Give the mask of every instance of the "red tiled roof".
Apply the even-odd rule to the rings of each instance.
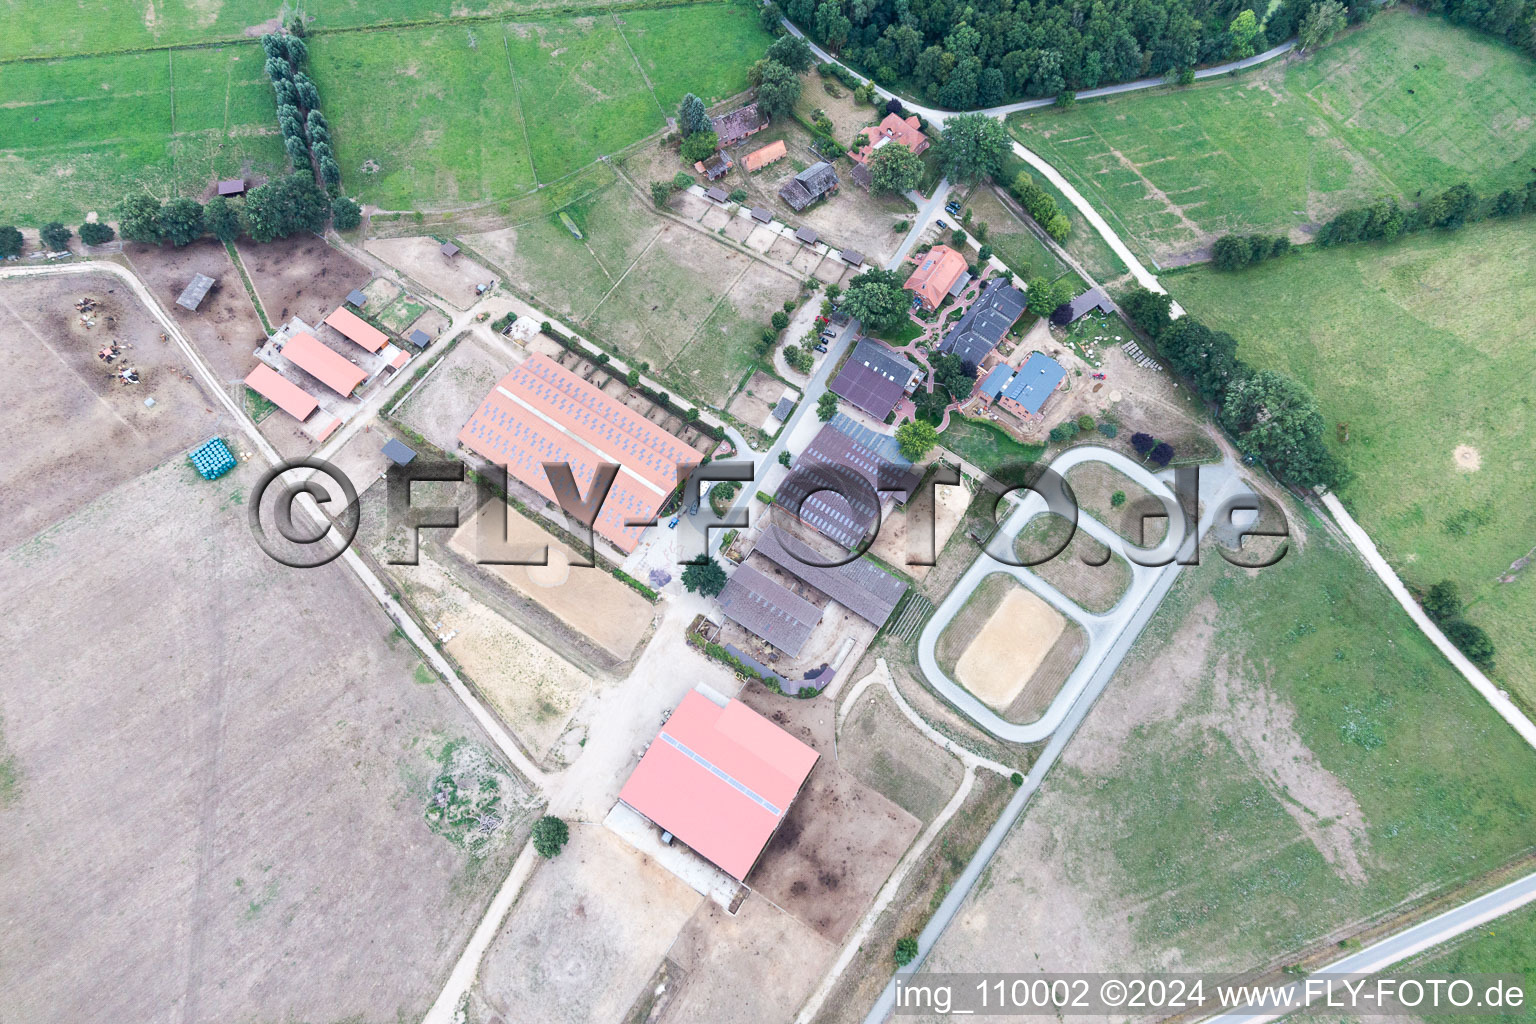
[[[819,757],[817,752],[735,699],[722,708],[695,690],[683,697],[621,791],[620,799],[737,879],[743,881],[779,825]]]
[[[948,246],[938,245],[918,257],[918,266],[902,287],[918,294],[929,309],[936,309],[962,274],[967,272],[967,263],[963,255]]]
[[[904,119],[892,112],[886,115],[879,126],[866,127],[861,131],[866,141],[856,149],[849,152],[851,158],[860,163],[867,161],[882,139],[899,144],[920,155],[929,147],[930,142],[918,126],[920,120],[915,116]]]
[[[747,155],[744,159],[744,165],[748,172],[754,172],[786,156],[787,152],[786,143],[782,140],[777,140]]]
[[[348,396],[367,376],[366,372],[323,344],[310,334],[301,332],[290,337],[280,351],[292,363],[310,374],[341,395]]]
[[[318,404],[314,398],[264,363],[259,363],[245,379],[245,384],[298,420],[303,421],[314,411]]]
[[[334,312],[325,318],[324,323],[332,327],[370,352],[378,352],[389,339],[384,333],[343,307],[338,307]]]
[[[579,490],[587,494],[599,463],[620,463],[622,467],[594,523],[595,530],[625,552],[634,550],[645,527],[627,523],[652,520],[668,494],[678,485],[677,466],[698,464],[703,457],[691,447],[542,354],[535,354],[506,376],[489,393],[457,436],[459,441],[476,453],[507,468],[516,478],[552,501],[558,500],[543,467],[544,462],[568,463]]]

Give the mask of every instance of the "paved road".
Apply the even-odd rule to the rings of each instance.
[[[1536,901],[1536,872],[1387,938],[1312,972],[1311,977],[1334,975],[1377,973],[1490,921]],[[1266,1024],[1288,1014],[1262,1010],[1252,1011],[1241,1010],[1207,1019],[1210,1024]],[[1297,992],[1297,1005],[1306,1001],[1302,995],[1301,982],[1291,987]],[[1510,970],[1525,969],[1528,965],[1510,964]]]
[[[1047,510],[1046,499],[1035,491],[1027,494],[935,610],[918,640],[919,664],[930,685],[981,728],[1008,742],[1029,743],[1045,739],[1061,725],[1069,710],[1126,631],[1140,632],[1181,567],[1172,559],[1183,542],[1182,531],[1170,529],[1160,546],[1147,552],[1138,551],[1108,527],[1084,513],[1079,516],[1078,527],[1125,560],[1132,570],[1132,580],[1120,601],[1106,614],[1089,613],[1028,569],[1008,564],[1017,535],[1033,517]],[[1087,636],[1088,648],[1041,719],[1026,725],[1007,721],[948,676],[938,664],[936,646],[939,637],[983,580],[999,572],[1010,575],[1081,626]],[[1171,490],[1144,467],[1120,453],[1096,446],[1070,448],[1050,465],[1059,475],[1084,462],[1103,462],[1130,477],[1163,500],[1172,524],[1183,515]],[[1235,473],[1227,466],[1202,473],[1202,485],[1225,483]]]
[[[1163,573],[1143,603],[1143,611],[1110,645],[1086,681],[1079,696],[1073,701],[1028,775],[918,937],[918,956],[895,974],[915,974],[958,911],[1057,760],[1140,633],[1177,578],[1176,571]],[[1201,472],[1201,498],[1207,510],[1196,535],[1204,537],[1221,503],[1244,487],[1235,465],[1230,460],[1215,468]],[[865,1018],[865,1024],[883,1024],[894,1007],[895,982],[894,976]]]

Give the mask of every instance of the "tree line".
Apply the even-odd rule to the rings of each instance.
[[[1322,44],[1345,25],[1370,19],[1377,6],[1369,0],[1285,0],[1271,12],[1268,3],[1251,0],[1100,0],[1091,4],[1064,0],[785,0],[765,6],[765,25],[785,15],[824,46],[884,85],[907,87],[930,102],[955,111],[990,106],[1023,97],[1059,95],[1154,75],[1175,75],[1203,65],[1247,57],[1296,35],[1304,49]],[[1536,0],[1422,0],[1421,8],[1503,39],[1536,57]]]
[[[339,189],[341,176],[329,135],[328,124],[321,110],[318,89],[304,71],[307,61],[307,46],[304,41],[302,20],[297,19],[290,24],[288,33],[272,33],[261,36],[261,41],[266,57],[264,68],[274,89],[279,126],[283,136],[285,149],[295,171],[307,167],[318,173],[325,186],[333,191]]]
[[[1406,234],[1431,229],[1453,230],[1488,218],[1507,218],[1536,213],[1536,178],[1520,189],[1507,188],[1490,197],[1482,197],[1467,183],[1456,184],[1427,201],[1405,207],[1392,198],[1381,198],[1368,205],[1346,209],[1324,224],[1317,234],[1317,244],[1324,247],[1363,241],[1389,241]],[[1228,235],[1218,238],[1213,247],[1212,264],[1217,270],[1235,270],[1287,254],[1293,247],[1284,236]]]
[[[1199,395],[1216,407],[1219,421],[1246,455],[1265,464],[1277,477],[1302,487],[1337,486],[1346,478],[1346,470],[1324,443],[1324,422],[1313,395],[1299,381],[1277,371],[1253,369],[1239,358],[1237,341],[1228,333],[1211,329],[1189,314],[1173,321],[1170,316],[1171,297],[1138,287],[1120,304],[1127,316],[1150,336],[1173,370],[1189,381]]]
[[[205,204],[184,196],[164,201],[143,191],[126,196],[119,207],[119,226],[124,239],[151,244],[169,242],[178,248],[210,234],[224,242],[233,242],[243,234],[260,244],[304,232],[321,233],[329,220],[338,230],[350,230],[360,224],[361,212],[356,202],[345,196],[333,199],[318,186],[312,174],[299,172],[264,183],[236,199],[216,195]]]

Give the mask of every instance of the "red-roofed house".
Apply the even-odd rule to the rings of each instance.
[[[915,115],[904,119],[894,113],[889,113],[878,126],[866,127],[861,131],[866,141],[856,149],[848,151],[850,158],[859,163],[866,163],[875,150],[892,142],[903,146],[920,156],[931,144],[919,127],[919,120]]]
[[[947,246],[938,245],[918,257],[918,266],[902,287],[917,294],[925,307],[931,310],[937,309],[959,279],[968,272],[967,261],[961,253]]]
[[[354,389],[368,377],[365,371],[325,345],[309,333],[301,332],[293,335],[283,344],[280,351],[289,361],[341,395],[350,396]]]
[[[338,307],[335,311],[325,318],[324,323],[333,328],[368,351],[376,353],[387,343],[388,339],[384,333],[343,307]]]
[[[599,463],[618,463],[621,467],[593,525],[596,531],[626,553],[636,548],[647,522],[653,520],[665,499],[678,484],[678,466],[700,464],[702,454],[543,354],[534,354],[500,381],[481,403],[457,437],[460,443],[481,456],[507,468],[513,476],[552,502],[558,500],[543,466],[547,462],[568,464],[581,494],[588,494]]]
[[[817,752],[734,698],[721,707],[697,691],[691,691],[671,715],[620,792],[619,799],[741,882],[746,878],[784,818],[819,757]]]

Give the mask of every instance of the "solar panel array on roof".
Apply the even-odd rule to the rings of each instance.
[[[907,589],[907,584],[864,557],[839,566],[826,566],[827,559],[796,538],[770,523],[758,540],[753,551],[823,593],[866,620],[877,626],[883,625]]]
[[[736,569],[719,595],[718,602],[726,616],[773,646],[791,656],[797,656],[822,616],[822,610],[750,565],[744,564]]]
[[[1018,403],[1030,415],[1036,414],[1065,377],[1065,369],[1053,359],[1039,352],[1034,352],[1002,391],[1001,397]]]
[[[897,463],[857,440],[838,426],[840,420],[851,428],[871,436],[874,432],[857,426],[843,414],[823,427],[797,460],[795,469],[781,482],[774,502],[833,540],[850,549],[860,544],[879,517],[880,468],[883,464],[909,468],[911,463],[904,459]],[[876,493],[876,501],[872,503],[868,494],[815,489],[826,484],[810,472],[817,467],[829,467],[833,473],[850,472],[864,479]],[[917,482],[916,474],[909,471],[897,493],[898,499],[904,502]]]
[[[901,453],[899,444],[892,435],[882,433],[861,424],[845,414],[837,413],[829,423],[836,429],[871,451],[882,460],[904,468],[912,467],[912,461]]]
[[[599,463],[618,463],[623,466],[599,512],[593,527],[622,550],[631,551],[669,493],[677,486],[678,466],[694,466],[702,460],[698,452],[542,354],[535,354],[497,383],[459,433],[459,441],[481,456],[506,467],[515,477],[552,501],[558,500],[544,468],[544,462],[566,463],[583,495],[589,490]]]

